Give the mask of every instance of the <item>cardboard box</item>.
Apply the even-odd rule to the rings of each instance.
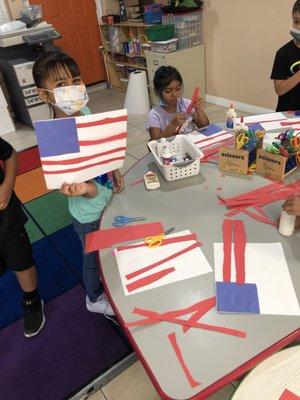
[[[239,174],[244,174],[245,176],[248,172],[249,162],[249,151],[233,148],[221,147],[219,151],[219,155],[218,164],[219,169],[224,171],[231,172]]]
[[[256,167],[256,172],[261,175],[269,178],[282,181],[286,175],[292,172],[298,167],[296,154],[287,158],[279,154],[274,154],[266,151],[262,149],[257,150]]]

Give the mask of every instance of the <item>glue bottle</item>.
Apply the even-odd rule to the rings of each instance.
[[[170,165],[172,160],[173,155],[172,154],[169,148],[164,148],[162,156],[163,164],[164,165]]]
[[[231,104],[226,114],[226,127],[231,130],[234,130],[236,125],[236,113],[234,109],[234,105],[232,104]]]
[[[166,149],[170,150],[170,146],[168,141],[164,137],[160,139],[160,140],[157,144],[157,155],[160,160],[162,159],[163,155],[164,149]]]
[[[248,129],[249,128],[245,125],[244,121],[244,117],[242,116],[241,115],[240,123],[237,124],[235,128],[235,136],[237,137],[241,131],[247,131]]]
[[[286,211],[282,210],[279,225],[279,233],[282,235],[286,236],[290,236],[293,234],[294,230],[295,223],[296,217],[295,215],[289,215]]]

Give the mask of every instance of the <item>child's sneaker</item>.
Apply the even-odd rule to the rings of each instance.
[[[86,306],[88,311],[92,312],[99,313],[110,316],[114,316],[115,314],[113,310],[105,293],[103,292],[96,301],[97,302],[91,302],[88,297],[87,295],[86,298]]]
[[[23,300],[24,316],[24,333],[25,337],[32,337],[38,334],[43,327],[45,323],[45,317],[43,311],[43,305],[44,307],[43,301],[39,298],[31,300]]]

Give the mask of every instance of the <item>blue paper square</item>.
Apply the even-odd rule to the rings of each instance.
[[[250,129],[255,132],[255,131],[260,130],[258,131],[264,130],[263,126],[259,123],[249,123],[247,124],[246,122],[246,124],[248,127]]]
[[[65,119],[60,119],[41,121],[36,121],[34,124],[40,155],[42,157],[46,157],[55,156],[73,153],[77,153],[80,151],[77,132],[76,127],[76,118],[67,118]]]
[[[219,132],[223,131],[223,129],[216,125],[210,125],[206,127],[199,130],[201,134],[205,135],[206,136],[210,136]]]
[[[232,282],[216,282],[216,288],[217,310],[218,312],[241,313],[250,313],[259,314],[260,312],[258,296],[257,288],[256,284],[251,283],[239,284]]]

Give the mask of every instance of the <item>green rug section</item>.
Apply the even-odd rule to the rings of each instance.
[[[68,210],[68,198],[57,191],[55,191],[26,203],[25,207],[28,211],[42,228],[48,236],[49,235],[71,224],[72,222],[71,216]],[[31,243],[35,242],[43,237],[43,235],[32,220],[29,220],[26,225],[26,228],[30,238]]]

